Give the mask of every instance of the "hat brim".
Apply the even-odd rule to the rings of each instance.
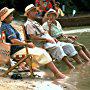
[[[27,10],[24,14],[24,16],[27,16],[27,13],[33,9],[35,8],[36,10],[36,7],[34,5],[33,7]]]
[[[16,9],[13,8],[11,9],[9,9],[7,13],[6,13],[1,17],[1,21],[5,21],[3,20],[5,19]]]
[[[28,16],[27,15],[28,12],[25,12],[24,15],[24,16]]]
[[[56,12],[49,12],[48,11],[47,16],[50,14],[55,14],[56,16],[57,18],[57,16]]]

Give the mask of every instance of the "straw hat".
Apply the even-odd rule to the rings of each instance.
[[[15,9],[14,8],[10,9],[6,7],[5,7],[1,9],[0,12],[0,17],[1,21],[2,21],[7,18],[7,16],[11,14]]]
[[[32,4],[28,5],[25,9],[25,11],[24,15],[27,16],[27,13],[33,8],[37,8]]]

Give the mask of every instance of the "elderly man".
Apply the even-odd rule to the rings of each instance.
[[[45,31],[39,23],[35,21],[36,15],[37,14],[36,7],[32,4],[28,5],[25,9],[25,17],[26,15],[28,19],[27,20],[25,24],[25,25],[27,32],[27,33],[30,37],[30,39],[31,37],[35,45],[40,46],[44,45],[44,48],[47,49],[52,56],[54,58],[58,60],[62,60],[67,64],[69,68],[74,68],[74,67],[69,61],[67,57],[67,55],[68,55],[74,58],[76,61],[77,62],[80,64],[83,62],[79,60],[77,55],[77,51],[75,50],[73,45],[71,44],[66,45],[62,46],[62,43],[59,42],[55,39],[54,39],[46,32]]]
[[[50,69],[57,77],[58,78],[65,78],[65,75],[60,72],[53,63],[51,58],[49,54],[43,49],[35,47],[35,46],[32,42],[28,43],[25,43],[25,42],[21,40],[21,37],[18,31],[13,28],[10,24],[12,22],[13,18],[14,18],[12,12],[13,14],[14,9],[10,9],[6,7],[4,7],[4,8],[0,10],[0,18],[2,22],[1,29],[1,31],[5,31],[6,38],[6,42],[13,44],[15,44],[15,46],[11,46],[11,50],[10,55],[12,55],[14,57],[15,54],[22,54],[26,55],[25,46],[29,47],[28,48],[29,55],[30,54],[34,56],[32,57],[37,63],[41,65],[46,65],[49,69],[50,67]],[[28,61],[27,59],[27,63],[28,65]]]

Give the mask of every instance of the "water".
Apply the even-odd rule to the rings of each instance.
[[[63,90],[90,90],[90,63],[86,63],[82,65],[75,65],[76,69],[74,70],[68,70],[70,69],[64,70],[65,69],[61,70],[65,73],[65,76],[66,74],[69,78],[65,80],[55,80],[53,81],[54,83],[53,85],[52,81],[47,81],[43,81],[43,84],[42,85],[35,85],[38,87],[42,88],[46,90],[46,88],[50,88],[52,85],[52,89],[48,89],[50,90],[54,90],[54,88],[57,88],[57,90],[60,90],[58,89]],[[50,78],[52,77],[53,79],[52,74],[53,73],[49,73],[51,72],[45,69],[42,69],[47,73],[44,75],[42,75],[45,80],[48,78],[50,79],[48,80],[52,80]],[[61,69],[61,65],[58,63],[56,63],[56,66],[60,65],[59,66],[58,68]],[[62,68],[67,68],[65,67],[64,67]],[[38,84],[38,82],[36,83]]]
[[[86,65],[81,68],[81,70],[79,70],[79,76],[77,82],[78,82],[76,86],[77,86],[78,90],[90,90],[90,64],[88,65]]]
[[[85,64],[81,66],[77,66],[75,70],[74,70],[69,73],[70,77],[70,79],[66,82],[69,84],[73,86],[72,88],[72,89],[69,90],[75,90],[73,89],[74,86],[76,89],[77,90],[90,90],[90,62],[89,64]],[[68,90],[67,88],[64,90]],[[68,85],[67,87],[69,87]]]
[[[90,64],[85,64],[81,66],[80,66],[77,67],[76,65],[77,69],[76,69],[70,73],[70,80],[67,82],[74,87],[76,87],[76,90],[90,90]],[[79,39],[78,41],[82,43],[90,50],[90,38],[89,40],[90,36],[90,28],[86,28],[84,29],[78,29],[67,31],[65,31],[65,34],[71,34],[78,33],[75,35],[78,35]],[[72,88],[71,90],[73,90]]]
[[[90,28],[86,28],[84,29],[78,29],[66,31],[62,32],[65,34],[70,34],[77,33],[90,32]]]

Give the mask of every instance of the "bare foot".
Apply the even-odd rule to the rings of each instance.
[[[66,76],[62,79],[59,78],[54,80],[54,82],[63,83],[65,83],[69,78],[70,77]]]
[[[64,79],[66,76],[63,74],[62,74],[56,73],[58,74],[54,74],[57,80],[58,79]]]

